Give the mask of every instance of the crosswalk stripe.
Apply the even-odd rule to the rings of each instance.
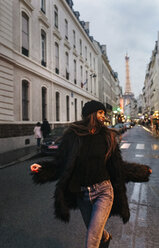
[[[124,143],[121,144],[120,148],[123,149],[128,149],[130,146],[131,145],[133,144],[129,143],[124,142]],[[158,151],[159,149],[159,144],[151,144],[151,149],[155,151]],[[144,150],[145,148],[145,144],[137,144],[136,147],[137,150]],[[140,154],[135,155],[138,156],[138,157],[142,155]]]
[[[128,149],[130,145],[130,143],[125,143],[123,144],[122,144],[120,148],[123,149]]]
[[[144,155],[142,154],[135,154],[135,157],[144,157]]]
[[[144,149],[145,148],[145,144],[137,144],[136,149]]]

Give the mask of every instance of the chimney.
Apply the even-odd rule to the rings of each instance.
[[[85,29],[88,30],[89,30],[89,22],[85,22]]]

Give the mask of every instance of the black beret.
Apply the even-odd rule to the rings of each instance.
[[[104,110],[106,114],[106,109],[104,105],[100,102],[98,101],[92,100],[88,102],[87,102],[82,109],[82,116],[85,117],[86,117],[90,114],[98,111],[99,110]]]

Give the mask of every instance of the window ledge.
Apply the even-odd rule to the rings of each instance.
[[[31,3],[31,0],[19,0],[24,4],[25,4],[26,7],[31,11],[35,10],[34,9],[34,8]]]
[[[79,61],[80,60],[83,64],[84,62],[84,60],[82,56],[80,55]]]
[[[64,44],[70,51],[71,47],[69,41],[66,39],[64,40]]]
[[[73,53],[77,58],[78,56],[77,51],[74,47],[73,49]]]
[[[48,21],[48,19],[42,11],[40,9],[39,13],[40,13],[39,17],[38,17],[41,22],[48,28],[50,27],[50,25]]]
[[[89,67],[88,62],[85,62],[85,65],[88,69]]]
[[[59,30],[58,30],[55,28],[54,27],[53,33],[60,41],[62,38],[62,36],[60,34]]]

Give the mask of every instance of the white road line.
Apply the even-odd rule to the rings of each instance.
[[[144,149],[145,148],[145,144],[137,144],[136,149]]]
[[[130,143],[125,143],[123,144],[122,144],[120,148],[123,149],[128,149],[130,145]]]
[[[144,155],[142,154],[135,154],[135,157],[144,157]]]
[[[133,190],[130,200],[132,203],[136,202],[134,203],[139,203],[139,196],[141,185],[140,183],[134,183],[134,187]]]

